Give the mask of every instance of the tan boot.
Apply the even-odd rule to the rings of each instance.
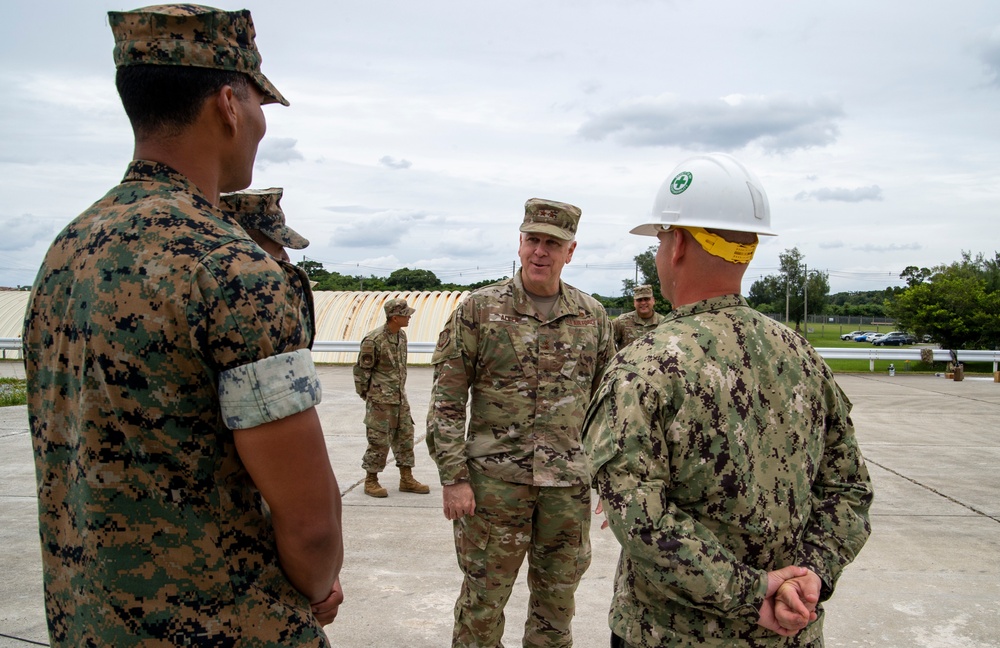
[[[400,466],[400,477],[399,490],[402,492],[407,492],[421,494],[427,494],[431,491],[428,486],[419,482],[412,477],[411,467]]]
[[[380,485],[377,473],[368,472],[365,480],[364,491],[366,495],[378,498],[384,498],[388,496],[388,491]]]

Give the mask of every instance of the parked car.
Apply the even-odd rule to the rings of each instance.
[[[881,337],[874,341],[874,345],[879,346],[898,346],[914,344],[916,341],[914,337],[906,333],[896,331],[898,332],[891,332]]]
[[[870,343],[875,343],[886,334],[876,333],[867,336],[866,341]]]
[[[854,331],[849,333],[840,335],[840,339],[847,341],[848,340],[853,340],[857,336],[861,335],[865,333],[864,331]]]
[[[863,342],[867,341],[867,337],[870,335],[876,335],[876,332],[864,332],[858,335],[853,338],[855,342]]]

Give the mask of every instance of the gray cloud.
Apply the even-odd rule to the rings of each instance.
[[[409,160],[403,159],[397,159],[390,156],[384,156],[378,161],[381,165],[391,169],[397,170],[410,168],[412,164]]]
[[[979,54],[981,60],[985,66],[988,74],[991,76],[991,83],[1000,87],[1000,26],[994,28],[991,34],[983,39],[980,45]]]
[[[823,241],[818,244],[818,247],[822,249],[836,249],[845,247],[845,243],[841,241]]]
[[[0,229],[4,234],[0,239],[0,250],[7,251],[12,251],[31,248],[40,241],[50,241],[54,236],[52,224],[37,220],[30,214],[25,214],[20,218],[10,217],[0,221]]]
[[[873,252],[877,253],[903,251],[913,251],[923,249],[919,243],[915,243],[880,245],[868,244],[860,246],[855,246],[851,249],[862,252]]]
[[[286,163],[295,160],[301,160],[305,158],[295,147],[298,140],[291,138],[265,138],[261,143],[257,156],[257,160],[266,163]]]
[[[795,199],[801,201],[813,199],[820,201],[859,202],[868,200],[875,201],[882,201],[882,191],[878,185],[872,185],[867,187],[859,187],[854,189],[842,188],[823,188],[810,191],[803,191],[796,194]]]
[[[785,96],[733,96],[711,101],[697,102],[684,102],[671,95],[653,98],[640,98],[593,116],[580,126],[577,134],[590,141],[612,138],[624,146],[677,146],[702,150],[735,150],[754,143],[769,151],[776,152],[830,145],[840,135],[837,121],[845,115],[839,104],[831,99],[800,100]]]
[[[357,205],[337,205],[335,206],[329,206],[322,208],[325,210],[338,213],[357,214],[374,214],[384,210],[378,208],[374,208]]]
[[[382,247],[396,245],[407,234],[416,221],[424,220],[427,215],[421,212],[404,212],[387,211],[374,214],[369,217],[354,223],[338,227],[333,231],[332,244],[341,247]]]

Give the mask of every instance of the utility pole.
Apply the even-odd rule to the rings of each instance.
[[[804,263],[804,329],[803,331],[804,337],[807,337],[808,327],[808,265]]]
[[[786,327],[789,323],[790,317],[790,311],[789,309],[790,303],[789,282],[786,274],[786,314],[785,321]]]

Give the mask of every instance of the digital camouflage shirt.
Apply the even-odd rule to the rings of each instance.
[[[356,391],[359,396],[371,402],[406,405],[407,401],[405,389],[407,370],[407,336],[402,328],[394,336],[388,329],[388,325],[383,325],[367,334],[362,340],[358,357],[353,370]]]
[[[849,415],[851,406],[821,356],[799,335],[750,308],[742,297],[731,294],[675,309],[653,333],[621,351],[610,365],[588,415],[584,443],[611,528],[622,547],[610,620],[612,630],[633,646],[796,646],[822,636],[822,617],[788,641],[755,625],[766,590],[766,572],[789,565],[808,566],[823,581],[822,600],[828,599],[843,568],[855,558],[870,533],[868,513],[873,491]]]
[[[325,634],[312,615],[307,601],[286,579],[279,565],[268,510],[237,454],[232,430],[260,425],[312,407],[320,401],[320,388],[308,350],[313,334],[307,298],[299,276],[278,265],[182,175],[157,163],[134,161],[122,182],[59,233],[44,259],[30,298],[24,333],[29,418],[37,473],[46,612],[52,644],[61,646],[194,645],[229,646],[326,645]]]
[[[514,483],[542,486],[570,486],[588,483],[587,466],[579,440],[586,408],[614,351],[609,321],[603,308],[598,301],[561,281],[559,298],[547,319],[536,311],[522,285],[519,273],[513,278],[474,291],[457,307],[441,333],[432,360],[435,369],[427,425],[427,446],[439,469],[442,485],[468,478],[468,461],[488,476]],[[471,407],[466,430],[466,408],[471,392]]]
[[[647,319],[640,318],[636,310],[624,314],[611,321],[616,348],[619,350],[656,328],[663,321],[664,316],[655,312]]]

